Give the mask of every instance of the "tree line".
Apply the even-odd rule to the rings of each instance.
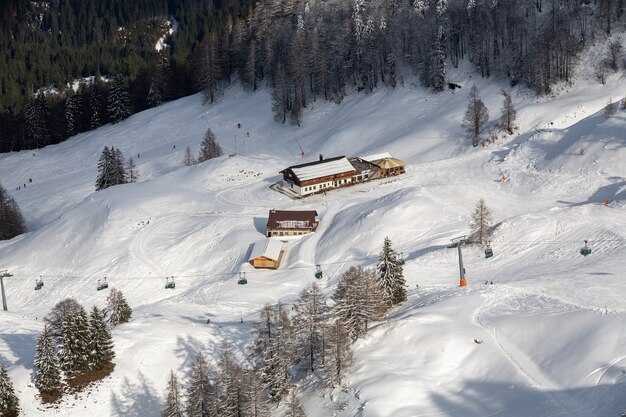
[[[402,258],[392,249],[390,240],[386,238],[376,268],[351,267],[343,274],[330,301],[316,282],[302,291],[290,310],[282,303],[264,306],[252,330],[255,338],[247,353],[244,368],[237,362],[228,344],[224,344],[215,369],[210,366],[201,351],[195,356],[184,392],[175,374],[170,372],[162,417],[268,417],[271,404],[284,404],[287,416],[302,417],[306,415],[294,384],[306,377],[317,378],[326,388],[341,387],[353,362],[351,344],[365,335],[373,323],[382,319],[390,308],[406,301],[406,287],[403,275]]]
[[[523,83],[540,93],[548,93],[555,82],[571,80],[578,53],[593,41],[611,34],[626,18],[621,2],[570,0],[553,3],[507,0],[503,1],[391,0],[368,4],[364,0],[316,2],[297,0],[226,1],[219,4],[184,0],[120,4],[107,0],[92,0],[73,5],[76,16],[88,16],[94,27],[87,29],[66,17],[54,5],[44,11],[44,18],[34,23],[33,2],[11,0],[2,15],[8,26],[0,25],[0,46],[13,54],[25,44],[36,44],[28,54],[62,55],[70,67],[58,69],[58,86],[80,76],[103,74],[112,79],[119,74],[129,91],[129,114],[202,89],[208,102],[217,100],[228,83],[237,80],[252,91],[264,83],[271,87],[273,113],[279,122],[301,123],[303,109],[317,99],[340,101],[352,91],[371,91],[382,85],[394,87],[406,72],[417,74],[424,86],[441,92],[449,81],[446,68],[467,60],[483,78],[502,74],[514,85]],[[38,87],[49,84],[48,69],[58,68],[56,61],[50,65],[35,65],[35,71],[6,68],[3,88],[23,88],[18,94],[2,93],[0,133],[0,152],[29,149],[57,143],[72,134],[91,129],[100,124],[118,120],[117,116],[102,111],[110,86],[101,84],[93,89],[101,106],[98,123],[87,123],[99,106],[86,106],[87,92],[80,93],[80,123],[78,128],[65,117],[71,92],[51,98],[32,96]],[[117,27],[126,27],[147,16],[165,16],[169,13],[180,22],[180,30],[169,39],[170,46],[160,55],[153,50],[154,40],[136,34],[123,42],[115,41]],[[96,57],[84,58],[45,49],[52,47],[56,26],[71,25],[60,37],[70,36],[62,45],[82,46],[93,52],[95,39],[109,39],[116,51],[105,61]],[[607,75],[623,67],[622,51],[618,42],[610,42],[604,58],[596,70],[598,80],[603,83]],[[36,103],[41,120],[35,122],[23,114],[28,102],[50,100],[45,106]],[[32,73],[43,74],[39,80],[26,82],[9,77]],[[48,132],[43,139],[32,137],[43,125]],[[11,59],[13,66],[31,60]],[[97,63],[98,68],[91,68],[85,63]]]

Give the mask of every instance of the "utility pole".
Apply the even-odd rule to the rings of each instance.
[[[460,282],[459,286],[463,287],[467,286],[467,282],[465,278],[465,270],[463,264],[462,253],[461,246],[467,242],[466,236],[463,236],[452,239],[452,244],[446,247],[449,248],[458,248],[459,267],[460,277]]]
[[[12,274],[9,274],[7,270],[0,270],[0,286],[2,299],[3,309],[4,311],[8,311],[5,293],[4,284],[3,278],[12,276]]]

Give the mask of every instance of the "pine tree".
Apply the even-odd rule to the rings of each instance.
[[[121,74],[119,74],[110,81],[108,103],[108,113],[113,123],[118,123],[129,117],[131,113],[130,108],[130,96],[125,82]]]
[[[433,73],[433,86],[434,90],[440,92],[444,90],[446,85],[445,56],[445,34],[443,26],[439,24],[438,28],[433,53],[433,63],[432,67]]]
[[[327,335],[324,346],[325,353],[324,374],[324,380],[327,385],[333,387],[339,386],[343,383],[345,375],[351,366],[353,361],[350,336],[346,327],[341,320],[337,319],[328,327]]]
[[[64,318],[62,325],[62,329],[63,333],[59,353],[59,359],[61,368],[69,378],[76,376],[89,370],[90,348],[91,344],[90,340],[89,325],[88,319],[85,310],[81,307],[79,310]]]
[[[34,358],[34,366],[36,369],[34,380],[35,387],[42,392],[53,392],[60,389],[61,385],[61,378],[60,369],[56,353],[56,344],[50,328],[46,324],[43,331],[38,338],[36,352]]]
[[[65,104],[66,132],[66,137],[70,137],[75,135],[79,132],[81,115],[81,110],[82,104],[80,95],[76,94],[66,99]]]
[[[514,107],[512,101],[511,96],[508,92],[502,89],[500,91],[503,97],[502,114],[500,120],[500,124],[501,128],[510,134],[513,134],[514,130],[516,127],[515,123],[517,116],[517,112]]]
[[[101,369],[106,365],[112,362],[115,356],[112,337],[109,329],[107,326],[103,312],[95,306],[94,306],[91,312],[89,323],[90,337],[90,361],[89,368],[92,370],[97,370]]]
[[[187,400],[186,409],[187,417],[218,417],[218,414],[215,388],[210,381],[209,369],[202,353],[199,351],[192,365],[190,379],[187,391]]]
[[[106,311],[109,315],[109,322],[115,326],[129,321],[132,314],[132,310],[128,304],[121,291],[113,288],[109,294],[107,298],[107,306]]]
[[[133,158],[131,157],[130,157],[127,162],[125,169],[126,177],[126,183],[134,183],[138,180],[138,175],[136,165]]]
[[[20,210],[16,202],[0,184],[0,240],[7,240],[26,232],[26,226]]]
[[[306,417],[306,414],[299,398],[296,392],[296,388],[292,389],[287,402],[286,406],[286,410],[285,417]]]
[[[111,175],[111,181],[110,179],[112,185],[118,185],[127,183],[127,178],[126,167],[124,161],[125,159],[120,149],[118,148],[111,147],[112,166]]]
[[[306,370],[313,372],[322,364],[325,326],[325,322],[328,317],[329,310],[326,304],[326,300],[318,284],[314,283],[309,287],[302,291],[294,307],[295,311],[294,324],[298,349],[298,359],[307,363]]]
[[[390,305],[396,305],[406,300],[406,287],[405,280],[403,276],[403,269],[397,254],[392,248],[390,239],[387,236],[384,241],[384,245],[379,257],[379,261],[377,267],[379,285],[384,292],[385,298]]]
[[[39,93],[26,103],[25,113],[26,131],[28,140],[30,147],[39,148],[50,144],[51,134],[49,124],[49,111],[46,97],[43,93]]]
[[[219,80],[222,75],[218,51],[217,38],[214,33],[210,33],[208,40],[198,47],[198,55],[196,59],[196,64],[197,84],[203,91],[204,102],[213,104],[219,92]]]
[[[469,133],[473,146],[477,146],[480,142],[480,137],[482,129],[489,119],[488,110],[480,98],[477,87],[473,85],[470,91],[469,99],[463,122],[463,125]]]
[[[6,368],[2,365],[0,365],[0,416],[5,417],[17,417],[20,412],[19,400],[15,393],[13,385],[8,375]]]
[[[185,150],[185,154],[183,160],[184,165],[187,166],[191,166],[195,164],[196,160],[192,154],[191,150],[189,145],[188,145]]]
[[[490,239],[492,232],[492,214],[490,209],[486,205],[485,201],[481,198],[477,203],[470,222],[471,240],[484,245]]]
[[[164,408],[161,415],[163,417],[183,417],[183,407],[181,389],[177,377],[172,370],[168,379],[167,387],[167,391]]]
[[[203,139],[197,160],[200,163],[204,162],[211,159],[221,156],[223,153],[221,148],[219,144],[217,143],[216,138],[210,128],[208,128]]]

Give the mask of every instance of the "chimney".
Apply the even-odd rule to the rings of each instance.
[[[324,160],[322,159],[324,159],[322,154],[319,154],[319,160],[322,161]]]

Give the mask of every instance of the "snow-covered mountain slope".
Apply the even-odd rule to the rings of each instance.
[[[413,84],[368,95],[356,94],[339,105],[319,101],[311,104],[301,128],[276,124],[272,119],[269,92],[247,93],[233,86],[215,107],[202,106],[199,95],[178,100],[41,150],[0,156],[0,181],[13,194],[28,222],[30,233],[0,244],[0,265],[15,276],[5,280],[10,312],[0,314],[0,360],[9,368],[27,416],[54,414],[78,416],[158,416],[168,370],[187,375],[190,356],[199,349],[215,354],[224,339],[236,345],[242,357],[260,306],[282,300],[289,304],[314,277],[315,264],[323,264],[325,288],[330,294],[340,275],[351,265],[374,266],[385,235],[406,258],[405,274],[410,296],[407,303],[355,344],[356,362],[346,390],[326,397],[308,396],[305,401],[310,416],[613,416],[626,409],[626,331],[624,310],[626,257],[626,111],[606,121],[601,114],[609,96],[616,98],[626,95],[624,79],[616,74],[604,85],[581,81],[552,97],[538,98],[520,87],[512,92],[520,117],[519,133],[488,147],[471,148],[460,125],[472,80],[468,79],[461,90],[434,95]],[[35,339],[42,327],[41,318],[61,299],[72,296],[85,306],[104,305],[106,293],[95,291],[97,279],[107,276],[110,286],[121,289],[134,309],[132,322],[113,329],[117,356],[115,373],[91,393],[64,400],[57,409],[43,409],[30,382]],[[284,167],[323,156],[361,155],[387,151],[408,163],[408,174],[295,201],[269,189]],[[284,265],[277,271],[255,271],[245,262],[252,242],[262,238],[269,209],[317,209],[322,220],[317,233],[287,244]],[[469,287],[459,289],[456,251],[445,249],[451,238],[467,233],[469,216],[480,197],[484,197],[499,225],[493,244],[495,256],[487,261],[477,247],[464,251]],[[117,147],[137,162],[140,181],[94,193],[97,161],[104,145]],[[206,128],[211,128],[228,155],[190,168],[181,164],[187,144],[196,152]],[[475,80],[494,120],[498,116],[501,100],[498,81]],[[584,239],[590,240],[593,254],[584,258],[577,253]],[[164,290],[165,276],[176,276],[176,290]],[[35,293],[33,280],[42,274],[45,288]],[[239,271],[247,272],[248,286],[236,285]]]

